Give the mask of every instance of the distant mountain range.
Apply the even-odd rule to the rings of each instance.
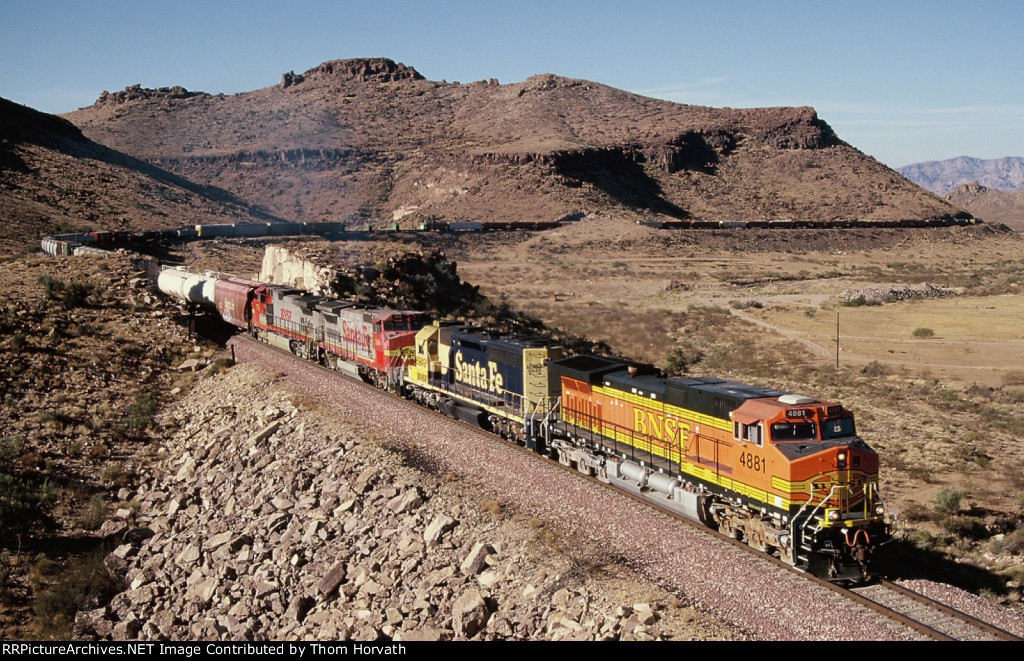
[[[1024,188],[1024,157],[1008,157],[997,159],[981,159],[962,156],[952,159],[911,164],[897,169],[906,178],[924,188],[940,195],[944,195],[965,184],[975,181],[985,187],[1002,191],[1012,191]]]

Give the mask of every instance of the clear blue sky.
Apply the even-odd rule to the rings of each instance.
[[[467,82],[493,77],[510,84],[542,72],[587,79],[642,94],[690,104],[737,107],[812,105],[845,141],[891,166],[969,155],[984,158],[1024,155],[1024,3],[1019,0],[932,1],[638,0],[615,2],[603,0],[478,0],[302,1],[0,0],[0,96],[54,114],[92,104],[103,90],[115,91],[137,83],[149,88],[176,85],[212,93],[242,92],[277,84],[284,71],[301,72],[329,59],[385,56],[414,67],[429,79]]]

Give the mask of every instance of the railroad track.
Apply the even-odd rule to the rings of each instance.
[[[745,543],[701,525],[668,509],[660,508],[656,504],[615,488],[592,477],[582,476],[588,480],[600,484],[615,493],[641,504],[658,509],[670,518],[717,538],[776,566],[789,571],[857,603],[870,610],[909,628],[930,639],[942,641],[1024,641],[1024,639],[961,611],[921,594],[884,579],[878,579],[873,583],[852,587],[836,584],[798,570],[774,556],[752,548]]]
[[[918,593],[886,580],[881,580],[876,583],[846,589],[849,593],[856,596],[868,607],[888,615],[927,636],[937,640],[958,641],[1020,641],[1024,639]]]
[[[923,637],[939,640],[1018,640],[1022,639],[964,613],[894,584],[884,581],[851,589],[834,584],[797,570],[773,556],[756,550],[744,543],[701,525],[670,510],[659,508],[655,504],[574,469],[555,462],[547,462],[550,466],[571,472],[576,476],[607,489],[611,493],[655,509],[670,518],[693,528],[786,570],[794,576],[813,582],[890,620],[916,631]],[[448,423],[460,422],[441,413],[417,406],[404,399],[357,380],[345,377],[345,381],[381,395],[388,395]],[[335,376],[344,377],[334,370],[299,358],[290,353],[243,336],[236,336],[235,340],[249,342]],[[502,440],[471,425],[460,423],[459,427],[478,433],[480,437],[535,457],[535,453]]]

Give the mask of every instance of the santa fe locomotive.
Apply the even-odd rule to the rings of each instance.
[[[362,308],[352,303],[218,273],[164,269],[157,282],[164,293],[218,313],[224,320],[265,342],[370,383],[494,433],[705,524],[816,575],[834,580],[860,580],[868,576],[868,556],[891,540],[886,508],[878,487],[879,457],[856,433],[853,414],[840,404],[717,378],[666,378],[655,370],[593,355],[564,356],[561,348],[540,337],[500,337],[466,324],[430,321],[422,312]]]

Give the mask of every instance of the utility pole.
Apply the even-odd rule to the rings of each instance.
[[[840,359],[839,355],[840,347],[840,335],[839,316],[839,312],[837,309],[836,318],[836,340],[835,338],[836,346],[836,369],[838,370],[840,366]]]

